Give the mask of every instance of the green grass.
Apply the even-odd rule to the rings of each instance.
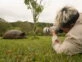
[[[61,54],[56,54],[54,50],[52,49],[51,42],[51,37],[49,36],[39,36],[39,39],[31,39],[31,37],[30,37],[26,39],[4,39],[0,38],[0,62],[82,62],[82,55],[80,54],[79,54],[72,56],[68,56]],[[62,40],[65,38],[61,37],[59,38]]]

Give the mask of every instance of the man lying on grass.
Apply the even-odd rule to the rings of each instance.
[[[65,39],[62,44],[60,41],[61,40],[58,40],[57,34],[56,30],[55,33],[53,29],[51,29],[51,32],[53,37],[52,38],[52,44],[55,51],[59,54],[59,53],[63,53],[67,55],[73,55],[78,53],[82,53],[82,16],[81,18],[82,14],[78,14],[80,13],[74,8],[66,6],[67,7],[62,8],[58,13],[56,17],[56,23],[54,25],[58,27],[62,30],[64,30],[62,31],[66,33],[66,35]]]

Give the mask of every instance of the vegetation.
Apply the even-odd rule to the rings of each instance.
[[[4,33],[6,31],[12,28],[11,24],[10,24],[4,20],[5,19],[0,18],[0,35],[1,37]]]
[[[27,6],[28,9],[30,9],[32,14],[34,23],[33,30],[34,32],[33,33],[35,37],[36,33],[37,25],[36,24],[39,18],[40,14],[43,10],[42,0],[24,0],[24,2]]]
[[[9,23],[5,21],[5,20],[1,18],[0,21],[0,36],[1,36],[8,30],[14,30],[15,29],[20,30],[24,32],[28,35],[32,35],[33,37],[33,32],[32,34],[34,23],[32,23],[25,21],[24,22],[20,21]],[[41,35],[46,35],[44,34],[43,33],[43,28],[46,26],[52,26],[52,23],[38,23],[40,22],[36,23],[37,26],[36,31],[36,35],[43,36]]]
[[[45,34],[43,34],[43,28],[47,26],[47,27],[52,26],[52,23],[39,23],[38,20],[40,15],[43,10],[44,9],[42,4],[42,0],[24,0],[25,5],[26,3],[27,8],[31,10],[33,17],[34,23],[26,22],[28,21],[23,22],[19,21],[10,23],[6,22],[4,19],[0,18],[0,62],[82,62],[82,55],[80,54],[75,55],[73,56],[69,56],[62,54],[56,54],[56,53],[53,49],[51,43],[52,45],[51,41],[51,37],[47,35],[45,37]],[[27,38],[23,39],[2,39],[3,34],[8,30],[15,30],[13,29],[18,30],[20,30],[26,33],[27,34]],[[64,40],[64,37],[65,33],[62,33],[57,35],[64,35],[59,38],[62,40]],[[39,38],[37,39],[33,39],[32,36],[35,35],[36,33],[36,36]],[[34,30],[34,34],[32,33]]]
[[[0,38],[0,62],[82,62],[82,55],[80,54],[73,56],[68,56],[61,54],[56,54],[54,50],[52,48],[51,44],[51,40],[50,36],[39,36],[38,35],[39,39],[33,39],[35,40],[30,39],[31,37],[26,38],[28,39],[21,39],[23,40],[19,39],[11,39],[13,40],[7,39],[7,40]],[[62,37],[61,37],[60,36],[61,40],[65,39]]]

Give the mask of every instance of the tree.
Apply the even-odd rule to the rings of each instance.
[[[24,2],[27,6],[27,8],[31,10],[33,18],[34,24],[34,30],[33,28],[34,32],[34,36],[36,33],[36,26],[37,28],[36,24],[39,18],[40,14],[43,10],[42,0],[24,0]]]

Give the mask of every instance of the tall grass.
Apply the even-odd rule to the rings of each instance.
[[[52,49],[51,42],[51,38],[48,36],[39,36],[39,39],[31,39],[31,37],[29,37],[26,39],[4,39],[0,38],[0,62],[82,62],[82,55],[80,54],[79,54],[72,56],[68,56],[60,54],[56,54],[54,50]],[[62,40],[65,38],[61,37],[59,38]]]

